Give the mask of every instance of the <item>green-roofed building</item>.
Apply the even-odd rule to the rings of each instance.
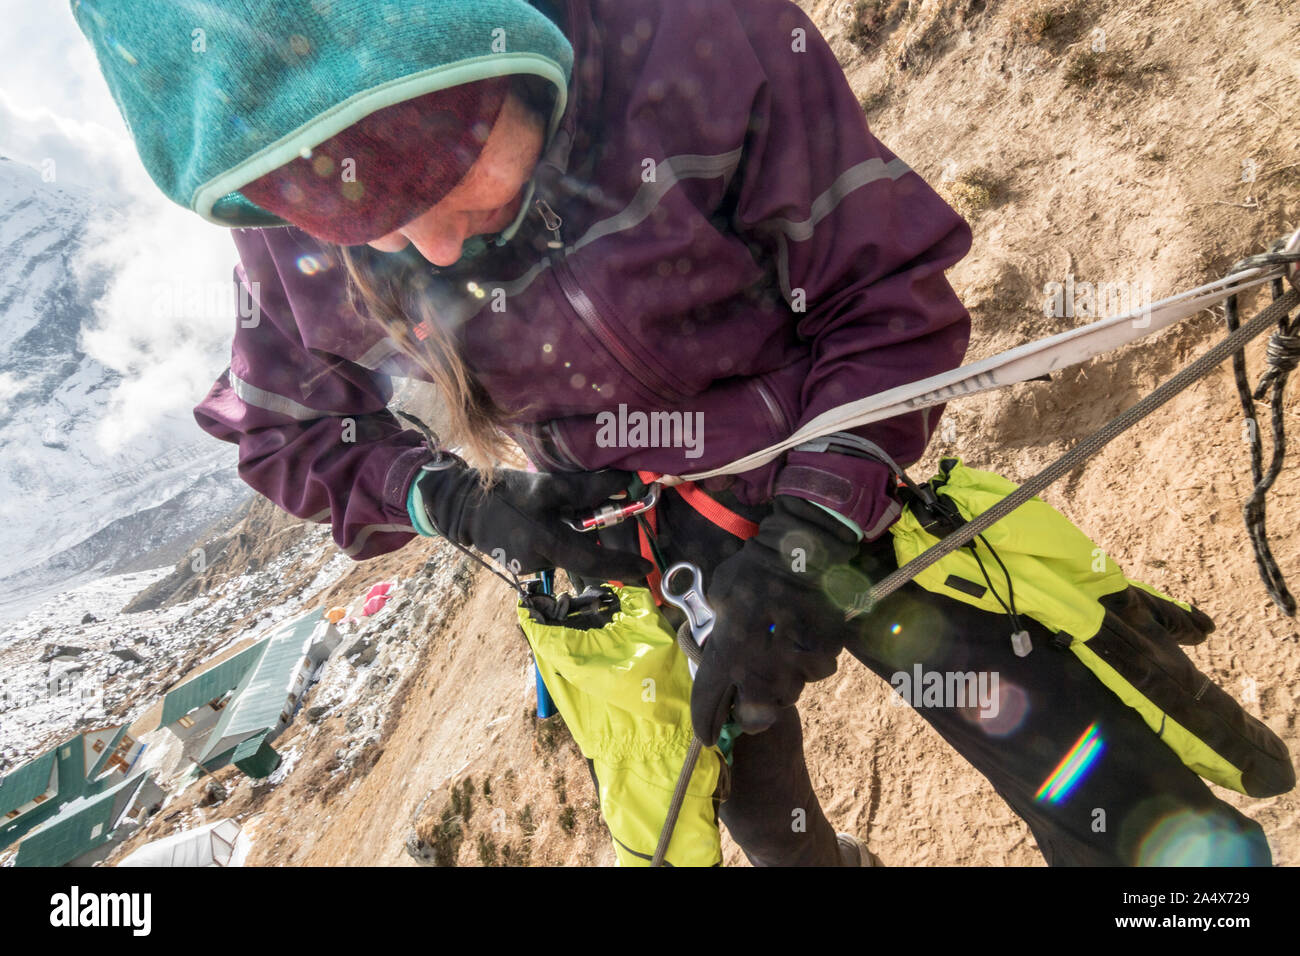
[[[97,793],[123,778],[144,748],[128,735],[126,726],[90,729],[67,740],[0,779],[0,849],[5,848],[56,814],[61,806],[79,797]]]
[[[241,769],[255,777],[268,776],[280,760],[269,742],[289,724],[321,660],[317,650],[325,633],[332,628],[314,612],[279,626],[263,643],[264,649],[254,666],[246,673],[208,738],[207,747],[198,761],[209,771],[234,760]],[[235,759],[237,747],[256,738],[246,749]]]
[[[96,794],[80,797],[63,806],[59,812],[25,837],[20,845],[14,865],[26,867],[88,866],[105,858],[114,846],[132,832],[141,819],[128,820],[134,812],[140,816],[159,803],[164,795],[147,773],[137,773]]]
[[[0,848],[6,847],[56,812],[59,802],[53,798],[58,794],[59,779],[58,747],[17,768],[0,780]]]
[[[165,727],[184,742],[183,752],[186,757],[197,762],[204,749],[207,737],[217,722],[232,694],[264,653],[268,641],[264,639],[213,666],[169,691],[164,697],[160,725]]]
[[[160,725],[168,726],[202,706],[223,697],[239,684],[244,675],[253,667],[264,649],[265,641],[259,641],[235,655],[213,666],[169,691],[164,698]]]
[[[231,755],[231,761],[242,771],[251,777],[263,778],[271,775],[281,762],[280,754],[269,744],[270,731],[247,738],[235,747]]]

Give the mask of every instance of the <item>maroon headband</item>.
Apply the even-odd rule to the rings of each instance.
[[[462,180],[478,156],[500,112],[510,87],[508,77],[497,77],[437,91],[378,110],[312,149],[309,158],[298,158],[243,187],[240,192],[252,202],[319,239],[340,245],[358,245],[391,233],[434,206]]]

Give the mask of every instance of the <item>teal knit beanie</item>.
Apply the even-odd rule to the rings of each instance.
[[[71,0],[74,17],[89,40],[148,173],[167,197],[214,223],[232,227],[280,226],[288,224],[240,195],[239,188],[280,167],[379,109],[437,90],[506,74],[529,73],[547,78],[558,90],[547,135],[555,130],[565,107],[574,51],[558,27],[525,0],[201,0]]]

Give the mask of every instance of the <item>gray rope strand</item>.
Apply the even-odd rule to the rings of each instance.
[[[1110,441],[1207,374],[1247,343],[1286,316],[1300,299],[1300,292],[1292,288],[1245,324],[1220,341],[1208,351],[1136,404],[1081,441],[1077,445],[989,509],[969,521],[914,559],[876,583],[845,614],[846,620],[868,612],[881,600],[891,594],[913,578],[971,540],[1035,495],[1096,454]]]
[[[697,735],[693,735],[692,741],[677,780],[652,861],[652,867],[662,866],[686,794],[686,790],[704,745],[703,741]],[[690,632],[690,621],[685,621],[679,627],[677,637],[678,646],[692,662],[699,666],[703,660],[703,651]]]
[[[690,779],[704,745],[698,735],[694,735],[686,756],[675,787],[652,861],[652,867],[659,867],[663,865],[666,855],[685,796]]]

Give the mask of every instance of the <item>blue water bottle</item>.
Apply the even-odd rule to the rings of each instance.
[[[545,684],[539,668],[534,663],[537,704],[537,718],[546,719],[555,715],[557,711],[553,700]],[[542,593],[553,596],[554,586],[554,569],[540,571]]]

